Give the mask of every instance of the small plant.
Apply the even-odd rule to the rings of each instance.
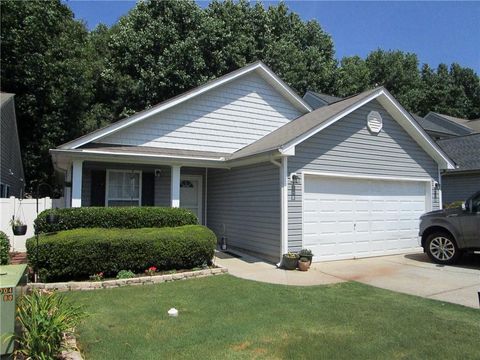
[[[99,272],[99,273],[94,274],[90,276],[89,277],[91,281],[99,281],[103,280],[104,276],[104,273],[103,272]]]
[[[176,274],[177,272],[177,270],[175,269],[171,269],[173,270],[170,270],[166,273],[169,274]]]
[[[120,271],[119,271],[116,277],[118,279],[125,279],[134,278],[136,275],[132,271],[128,270],[122,270]]]
[[[295,270],[297,266],[298,259],[299,257],[297,253],[291,252],[289,252],[283,255],[282,263],[282,267],[287,270]]]
[[[284,255],[285,258],[294,259],[298,259],[299,255],[297,253],[291,252],[289,252],[285,254]]]
[[[8,237],[4,232],[0,231],[0,265],[7,265],[9,262],[10,242]]]
[[[313,256],[313,254],[311,250],[309,249],[301,249],[298,254],[300,257]]]
[[[149,276],[153,276],[157,272],[157,268],[154,266],[153,266],[149,267],[149,268],[145,270],[145,274]]]
[[[12,228],[15,227],[23,226],[25,225],[20,219],[16,218],[13,218],[10,220],[10,224]]]
[[[41,292],[33,288],[32,294],[22,296],[19,300],[17,311],[17,317],[18,321],[21,326],[21,332],[17,339],[18,345],[17,349],[15,353],[15,358],[41,359],[57,359],[61,352],[65,350],[70,350],[66,341],[64,341],[64,337],[71,336],[73,331],[85,315],[81,308],[72,305],[66,301],[64,297],[54,292]]]

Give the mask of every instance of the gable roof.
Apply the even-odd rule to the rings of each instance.
[[[3,106],[7,101],[13,97],[14,97],[15,94],[3,92],[0,92],[0,106]]]
[[[342,98],[329,95],[321,93],[319,93],[308,90],[304,95],[303,98],[313,109],[316,109],[323,106],[329,105],[335,102],[342,100]]]
[[[480,134],[469,134],[471,135],[462,136],[446,139],[438,140],[437,142],[442,149],[457,163],[458,167],[455,171],[480,170]]]
[[[465,124],[469,121],[465,119],[455,118],[450,116],[437,113],[433,112],[430,112],[423,118],[431,124],[434,124],[444,129],[442,132],[449,134],[458,136],[470,134],[474,131]]]
[[[328,106],[320,107],[313,111],[290,122],[253,143],[239,150],[232,155],[232,159],[238,158],[268,151],[278,149],[300,137],[310,131],[319,126],[336,115],[341,113],[350,107],[360,102],[380,89],[377,88],[340,101]]]
[[[163,111],[186,101],[240,77],[253,72],[257,73],[263,78],[298,109],[303,113],[309,112],[313,109],[301,98],[269,68],[262,61],[258,61],[208,82],[203,85],[186,92],[147,109],[83,136],[57,147],[59,149],[74,149],[93,141],[97,140],[132,125]]]
[[[379,87],[356,95],[317,109],[290,122],[255,142],[239,150],[232,155],[231,159],[234,159],[270,151],[277,149],[282,153],[289,154],[295,146],[369,102],[376,98],[385,108],[429,155],[437,161],[442,167],[451,169],[455,168],[453,161],[446,155],[416,121],[393,97],[384,87]]]
[[[426,131],[443,134],[451,136],[458,136],[459,134],[455,131],[453,131],[427,118],[425,118],[415,114],[411,114],[414,118]]]

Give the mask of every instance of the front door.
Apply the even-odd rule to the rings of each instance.
[[[198,175],[182,175],[180,183],[180,207],[185,208],[193,212],[199,219],[199,223],[202,224],[202,176]]]

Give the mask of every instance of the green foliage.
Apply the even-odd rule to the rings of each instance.
[[[52,234],[44,234],[40,236],[38,252],[38,263],[36,263],[36,242],[34,237],[27,240],[27,255],[31,266],[46,270],[48,280],[65,280],[86,278],[93,273],[103,273],[107,276],[115,276],[121,269],[129,269],[134,272],[139,273],[152,266],[160,270],[181,269],[189,269],[211,261],[216,244],[216,237],[212,231],[205,227],[198,225],[189,225],[173,228],[111,229],[79,229],[64,231]]]
[[[311,262],[309,261],[311,260],[306,257],[300,257],[299,260],[299,262]]]
[[[461,207],[464,202],[464,200],[458,200],[444,205],[444,208],[447,209],[457,208]]]
[[[298,253],[298,255],[302,257],[303,256],[313,256],[312,250],[304,248],[306,249],[301,249]]]
[[[449,67],[441,63],[435,71],[424,65],[420,72],[416,54],[393,51],[374,50],[364,60],[356,56],[344,58],[338,67],[334,54],[334,46],[331,36],[314,20],[304,21],[283,3],[268,6],[244,1],[213,1],[203,9],[192,0],[178,1],[141,1],[112,27],[101,25],[89,33],[83,23],[76,20],[68,6],[59,0],[39,1],[2,0],[0,4],[1,18],[1,91],[16,93],[16,111],[27,183],[39,179],[53,181],[49,149],[177,95],[256,60],[262,60],[301,96],[307,89],[340,96],[348,96],[382,84],[409,110],[424,116],[429,110],[471,119],[480,117],[480,79],[474,71],[456,64]]]
[[[9,261],[10,241],[8,237],[4,232],[0,231],[0,265],[6,265],[10,262]]]
[[[129,270],[120,270],[117,275],[116,278],[119,279],[126,279],[133,278],[137,275],[131,271]]]
[[[64,335],[71,335],[72,331],[80,322],[84,315],[82,309],[67,302],[64,297],[56,293],[42,293],[34,288],[31,294],[22,296],[19,301],[17,311],[17,318],[21,327],[21,334],[18,338],[18,348],[16,352],[29,359],[40,359],[45,360],[56,359],[62,350],[68,350],[67,344],[63,342]]]
[[[146,207],[82,207],[78,208],[49,209],[40,213],[34,222],[35,229],[40,233],[46,233],[81,228],[133,228],[156,227],[173,227],[187,225],[197,224],[198,220],[194,214],[189,210],[178,208]],[[48,224],[46,220],[49,213],[58,214],[58,222],[54,224]]]

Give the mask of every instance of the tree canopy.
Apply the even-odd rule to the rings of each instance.
[[[357,56],[343,58],[340,62],[336,62],[333,41],[317,21],[304,21],[283,3],[265,8],[261,3],[214,1],[202,10],[194,1],[142,1],[111,27],[101,25],[89,32],[84,23],[75,19],[70,9],[58,0],[40,2],[28,1],[1,0],[1,91],[16,93],[16,112],[27,180],[51,180],[52,172],[48,149],[162,101],[254,61],[262,60],[301,96],[307,89],[338,96],[348,96],[382,84],[409,110],[423,115],[431,110],[465,118],[480,118],[480,79],[474,71],[456,64],[449,66],[441,63],[436,70],[420,64],[416,55],[399,51],[375,50],[364,59]]]

